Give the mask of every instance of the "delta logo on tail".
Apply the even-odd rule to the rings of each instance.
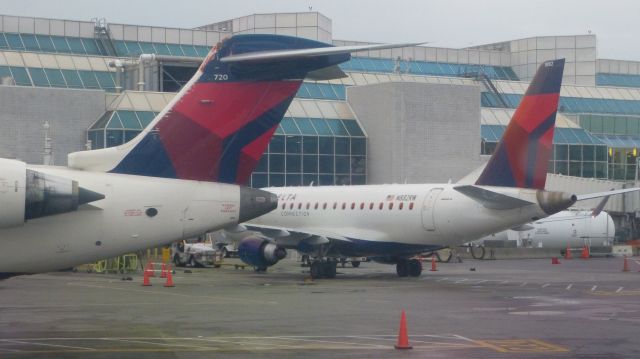
[[[565,59],[545,62],[533,79],[495,151],[475,185],[529,188],[544,190],[547,172],[547,163],[552,153],[555,122]]]
[[[172,178],[245,184],[256,166],[283,116],[297,92],[306,73],[315,69],[334,65],[349,59],[350,54],[340,54],[321,61],[284,60],[274,64],[259,61],[239,63],[220,61],[227,56],[273,50],[289,50],[326,47],[330,45],[306,39],[268,35],[241,35],[227,39],[214,48],[207,57],[194,77],[177,96],[177,101],[167,108],[152,125],[152,130],[142,134],[142,138],[110,172]]]

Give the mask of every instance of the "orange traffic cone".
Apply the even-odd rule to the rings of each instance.
[[[145,271],[149,272],[149,277],[155,277],[155,275],[154,271],[155,271],[154,267],[153,262],[150,261],[152,260],[149,260],[145,269]]]
[[[161,274],[160,278],[166,278],[167,276],[166,270],[166,266],[164,262],[162,262],[161,270]]]
[[[164,285],[164,287],[174,287],[174,285],[172,277],[172,271],[170,266],[167,266],[166,271],[166,282]]]
[[[552,264],[561,264],[558,259],[557,257],[552,257]]]
[[[432,254],[431,267],[430,271],[437,271],[436,263],[436,259],[434,254],[433,256]]]
[[[621,271],[625,272],[629,272],[630,270],[628,264],[628,260],[626,255],[624,255],[623,270]]]
[[[590,256],[589,251],[589,247],[588,249],[587,245],[584,245],[582,250],[580,258],[584,259],[588,259]]]
[[[567,246],[565,253],[564,259],[568,260],[572,259],[572,256],[571,251],[569,246]]]
[[[412,349],[412,345],[409,345],[408,338],[405,310],[402,310],[401,317],[399,333],[397,343],[394,347],[396,348],[394,349]]]
[[[149,277],[149,271],[145,270],[143,273],[143,286],[151,286],[150,280]]]

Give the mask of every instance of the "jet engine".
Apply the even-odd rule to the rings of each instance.
[[[259,270],[266,270],[266,268],[275,264],[286,256],[286,250],[267,238],[256,236],[250,236],[241,240],[238,246],[238,255],[242,261],[257,268]]]
[[[4,159],[0,159],[0,228],[19,226],[23,225],[26,220],[75,211],[79,205],[105,198],[104,195],[79,187],[77,182],[72,180],[28,169],[24,162]]]

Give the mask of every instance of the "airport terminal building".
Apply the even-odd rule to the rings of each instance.
[[[533,37],[459,49],[420,46],[354,54],[351,60],[340,67],[349,77],[328,81],[304,81],[250,181],[253,187],[282,186],[444,182],[457,181],[482,164],[495,148],[537,67],[546,60],[565,58],[566,62],[554,143],[554,153],[549,165],[548,187],[581,193],[633,186],[638,182],[638,149],[640,145],[640,62],[597,58],[597,35]],[[66,154],[88,148],[119,146],[137,135],[188,81],[212,46],[230,35],[248,33],[270,33],[298,36],[338,45],[362,44],[356,41],[336,40],[331,36],[332,20],[317,12],[257,14],[186,29],[108,23],[103,19],[81,21],[0,15],[0,157],[15,158],[28,162],[66,165]],[[606,209],[617,215],[621,239],[635,238],[640,199],[636,193],[612,199]],[[45,136],[50,138],[51,154],[45,148]]]

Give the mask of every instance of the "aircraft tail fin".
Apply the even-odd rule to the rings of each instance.
[[[548,162],[553,150],[553,136],[565,59],[546,61],[539,67],[520,104],[516,110],[502,138],[484,170],[475,184],[487,186],[496,186],[544,189],[546,180]]]
[[[349,60],[352,51],[412,46],[416,44],[382,45],[368,45],[337,47],[307,39],[277,35],[252,34],[234,36],[224,40],[212,49],[192,78],[157,117],[135,138],[122,146],[92,151],[78,152],[69,155],[69,166],[73,168],[136,175],[245,184],[258,163],[272,136],[307,74],[326,79],[344,75],[335,65]]]

